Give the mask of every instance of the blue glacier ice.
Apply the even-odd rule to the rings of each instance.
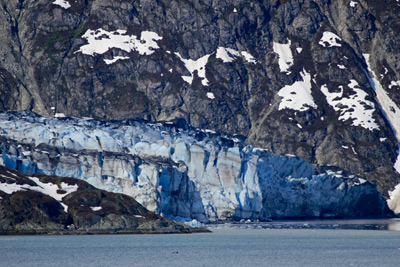
[[[194,128],[180,121],[157,123],[148,123],[131,120],[112,122],[103,122],[88,118],[46,118],[30,112],[9,112],[0,114],[0,149],[2,154],[0,164],[27,173],[38,173],[79,178],[87,181],[98,188],[130,195],[147,208],[171,218],[183,218],[187,221],[196,220],[200,222],[234,219],[268,220],[272,218],[383,216],[388,213],[386,202],[374,185],[353,175],[348,175],[331,167],[319,172],[309,163],[296,156],[274,154],[267,150],[248,145],[240,138],[216,134],[211,131]]]

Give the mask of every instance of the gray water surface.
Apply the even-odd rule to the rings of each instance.
[[[209,234],[171,235],[111,235],[77,236],[0,236],[0,266],[130,266],[400,266],[400,232],[390,231],[344,230],[287,229],[244,229],[220,228]]]

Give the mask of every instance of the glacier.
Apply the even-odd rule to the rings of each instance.
[[[356,176],[347,174],[335,167],[323,166],[314,166],[295,155],[278,155],[266,150],[246,144],[244,136],[229,136],[193,127],[182,120],[153,123],[133,120],[113,121],[104,122],[89,118],[46,118],[31,112],[0,112],[0,164],[27,174],[37,173],[82,179],[99,188],[132,196],[148,209],[170,218],[179,218],[190,221],[204,222],[226,220],[268,220],[272,218],[305,218],[385,216],[391,213],[385,200],[377,190],[375,185]]]

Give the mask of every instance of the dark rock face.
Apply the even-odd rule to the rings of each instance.
[[[15,171],[0,166],[0,234],[43,234],[50,233],[73,234],[98,233],[190,233],[192,229],[182,224],[168,220],[147,210],[132,198],[128,196],[99,190],[83,181],[77,179],[40,175],[35,175],[33,179]],[[55,191],[54,186],[60,188]],[[59,196],[63,198],[56,199]]]
[[[200,0],[181,1],[169,0],[114,1],[92,0],[65,1],[71,6],[66,8],[46,0],[32,1],[3,1],[1,6],[0,81],[0,110],[32,110],[45,115],[57,113],[79,117],[88,116],[105,120],[132,118],[158,121],[182,118],[192,125],[227,133],[245,135],[249,143],[279,153],[295,154],[314,164],[337,166],[368,179],[377,181],[378,187],[384,195],[400,182],[400,176],[393,168],[397,156],[399,124],[396,120],[399,105],[400,73],[399,59],[400,35],[397,17],[400,11],[400,5],[395,1],[356,0],[327,1],[293,0],[236,1]],[[290,104],[300,100],[282,89],[297,83],[297,96],[304,95],[301,88],[309,90],[312,100],[298,109],[283,107],[282,103]],[[131,46],[112,46],[102,43],[103,50],[84,50],[85,45],[90,44],[90,35],[95,40],[124,40],[130,42]],[[285,59],[276,44],[289,44]],[[391,104],[382,99],[386,95],[390,97]],[[367,118],[360,122],[357,118],[368,114]],[[378,91],[376,81],[385,91]],[[367,61],[364,54],[371,55]],[[220,55],[228,50],[225,57]]]

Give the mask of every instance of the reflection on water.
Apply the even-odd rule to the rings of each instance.
[[[238,229],[338,229],[361,230],[379,230],[400,231],[400,218],[394,218],[392,219],[350,219],[314,220],[290,220],[266,222],[261,222],[253,223],[255,222],[241,223],[232,222],[220,223],[216,223],[208,224],[207,226],[210,230],[217,229],[231,228]]]

